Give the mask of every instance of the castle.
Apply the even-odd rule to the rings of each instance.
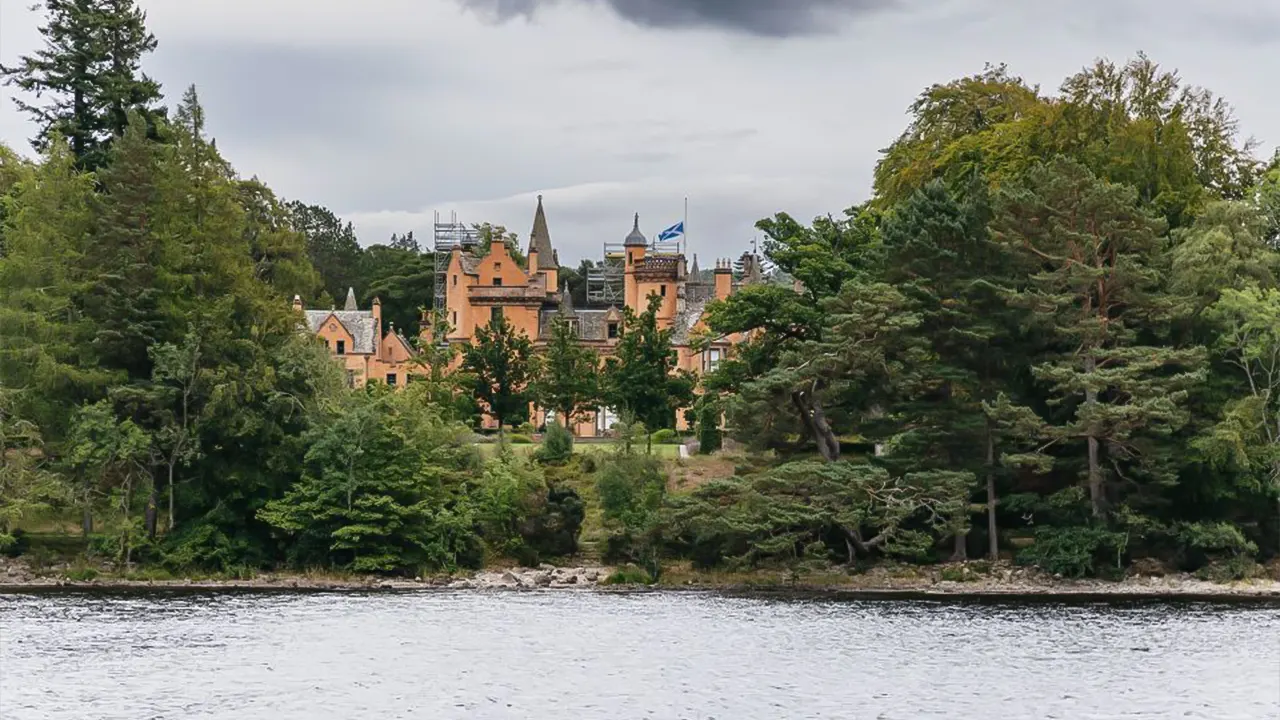
[[[705,328],[702,317],[708,302],[727,297],[742,285],[763,282],[759,259],[749,252],[742,256],[737,280],[728,260],[718,260],[711,272],[700,271],[695,256],[690,267],[678,242],[649,241],[640,229],[638,215],[622,243],[605,243],[604,257],[587,277],[587,306],[575,307],[567,285],[561,287],[558,257],[551,240],[542,199],[539,195],[523,268],[504,242],[493,242],[484,255],[478,254],[479,238],[453,224],[451,233],[442,233],[437,222],[435,308],[442,310],[450,328],[445,341],[455,344],[471,344],[476,330],[501,315],[513,328],[534,340],[535,349],[546,346],[554,320],[565,317],[582,343],[593,348],[603,359],[615,352],[625,305],[638,315],[646,310],[650,296],[662,298],[656,317],[659,328],[670,329],[678,368],[700,375],[715,368],[742,337],[715,337],[703,350],[691,347],[690,338]],[[382,330],[379,299],[374,299],[371,311],[357,310],[353,291],[349,291],[343,311],[304,310],[299,299],[294,300],[295,309],[304,313],[309,330],[324,340],[332,354],[344,363],[353,387],[374,379],[394,386],[409,382],[416,370],[414,346],[395,329]],[[603,436],[617,419],[609,408],[601,408],[578,421],[572,429],[577,436]],[[552,419],[546,410],[534,407],[530,418],[537,427]],[[677,413],[678,429],[685,429],[684,413]],[[493,419],[485,418],[485,426],[493,427]]]

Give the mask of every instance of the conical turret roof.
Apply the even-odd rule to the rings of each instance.
[[[529,269],[533,271],[551,269],[557,269],[557,259],[551,241],[542,201],[542,196],[538,195],[537,205],[532,229],[530,234],[529,253],[537,253],[537,267]]]
[[[344,311],[354,311],[358,310],[356,298],[353,287],[349,287],[344,306]]]
[[[641,232],[638,225],[638,214],[636,212],[632,231],[626,238],[624,242],[624,246],[644,246],[648,244],[646,237]]]

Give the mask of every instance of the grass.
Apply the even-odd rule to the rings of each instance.
[[[592,443],[574,442],[574,454],[600,454],[612,452],[615,446],[610,443]],[[679,457],[679,445],[662,445],[654,444],[652,448],[652,454],[662,459],[675,459]],[[510,446],[517,455],[531,455],[541,445],[537,444],[511,444]],[[497,452],[498,443],[478,443],[477,446],[484,457],[490,457]],[[637,445],[637,452],[643,453],[645,447]]]

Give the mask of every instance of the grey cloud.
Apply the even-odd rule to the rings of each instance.
[[[658,28],[717,27],[758,36],[779,38],[833,32],[836,28],[829,22],[832,18],[849,17],[871,13],[895,6],[901,0],[575,0],[579,2],[603,2],[621,17],[637,25]],[[481,12],[495,20],[504,20],[519,16],[533,17],[540,8],[563,0],[457,0],[465,6]]]

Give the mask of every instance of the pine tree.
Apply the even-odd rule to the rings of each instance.
[[[987,229],[990,213],[984,184],[970,183],[962,200],[936,180],[901,203],[883,229],[886,252],[886,278],[908,298],[921,319],[919,332],[930,341],[930,363],[917,369],[920,385],[889,411],[907,430],[896,437],[887,463],[905,463],[903,470],[963,470],[984,476],[989,554],[993,559],[998,555],[996,511],[997,431],[983,406],[1010,389],[1009,375],[1018,369],[1012,350],[1018,313],[1010,311],[1002,295],[1013,284],[1009,253],[989,240]],[[955,559],[965,558],[964,533],[956,536]]]
[[[1048,441],[1052,444],[1082,444],[1091,510],[1095,518],[1107,519],[1121,483],[1134,490],[1142,478],[1156,483],[1172,480],[1175,470],[1168,465],[1170,447],[1163,439],[1187,422],[1187,388],[1203,379],[1204,348],[1182,348],[1148,343],[1138,333],[1168,317],[1171,307],[1161,290],[1161,277],[1154,263],[1159,256],[1163,223],[1140,209],[1133,188],[1106,183],[1072,160],[1061,159],[1032,169],[1023,182],[1001,193],[994,229],[997,238],[1038,263],[1038,270],[1015,295],[1012,303],[1032,314],[1028,320],[1051,339],[1055,350],[1032,370],[1049,391]]]
[[[125,133],[131,112],[139,112],[153,138],[162,111],[155,106],[162,97],[159,85],[140,70],[143,57],[156,48],[156,39],[147,31],[145,13],[131,0],[45,0],[49,18],[40,31],[47,45],[32,55],[22,56],[17,66],[0,68],[6,84],[45,100],[41,105],[15,98],[16,105],[36,122],[40,130],[31,143],[39,151],[46,149],[56,133],[66,138],[81,167],[92,171],[102,167],[108,160],[108,150],[114,138]]]

